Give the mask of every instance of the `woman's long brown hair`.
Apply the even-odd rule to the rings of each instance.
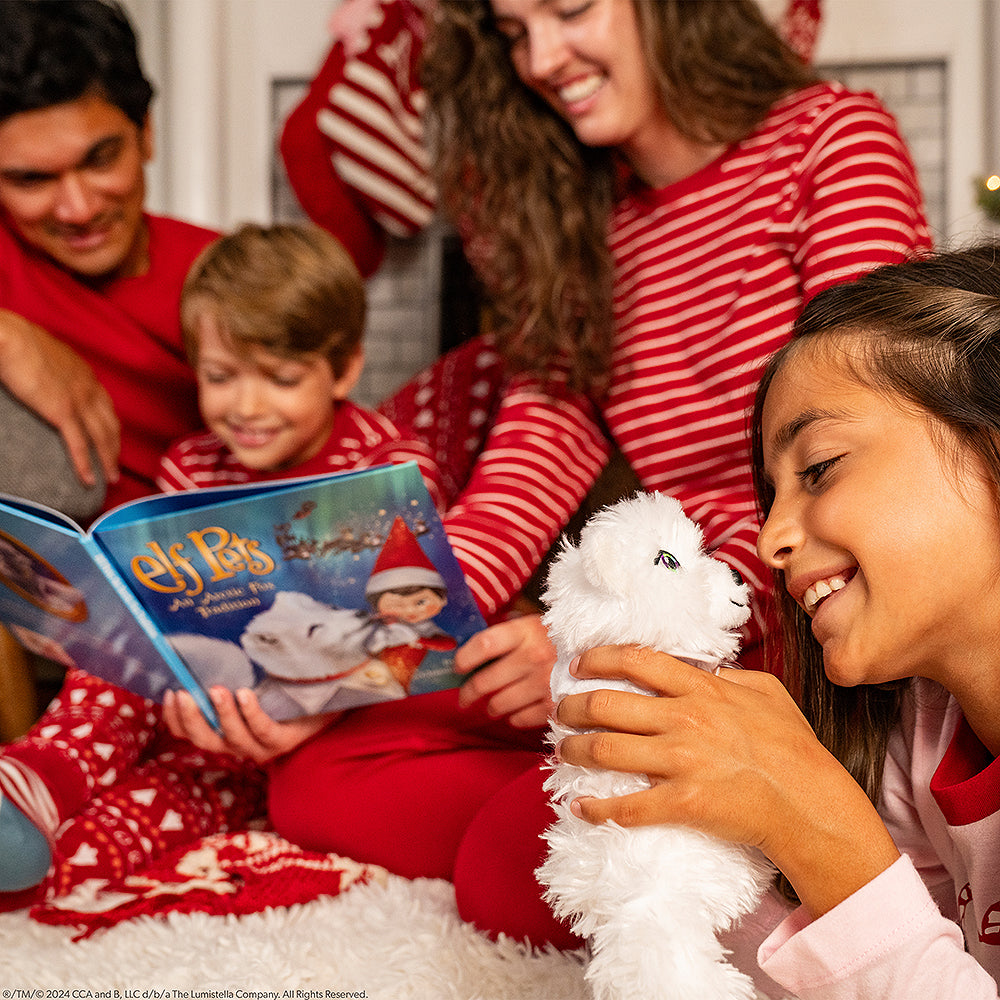
[[[504,38],[495,28],[489,0],[438,0],[425,53],[423,78],[429,100],[428,118],[444,206],[457,225],[490,304],[490,329],[510,367],[549,379],[565,377],[571,387],[599,396],[607,383],[613,339],[613,274],[607,246],[607,231],[619,167],[613,150],[583,146],[563,119],[516,77]],[[782,41],[749,0],[634,0],[643,46],[667,112],[683,135],[704,143],[734,142],[751,133],[779,97],[814,82],[814,75]]]

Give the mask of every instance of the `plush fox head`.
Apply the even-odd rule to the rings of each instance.
[[[728,565],[706,554],[701,529],[685,515],[679,503],[667,494],[650,493],[636,496],[599,511],[583,528],[578,546],[565,544],[550,569],[544,598],[550,609],[543,618],[560,658],[553,676],[553,692],[556,698],[568,692],[566,667],[570,658],[589,648],[607,644],[640,644],[710,668],[736,655],[740,645],[739,629],[750,616],[748,588]]]

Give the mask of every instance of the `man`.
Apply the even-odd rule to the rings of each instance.
[[[154,149],[149,107],[153,91],[139,64],[134,33],[119,6],[97,0],[63,0],[59,3],[7,0],[0,23],[0,380],[12,396],[59,433],[80,481],[91,486],[102,471],[108,482],[106,507],[152,492],[159,457],[172,439],[198,426],[194,384],[181,347],[178,313],[179,289],[190,263],[215,234],[195,226],[146,214],[144,167]],[[29,457],[38,471],[32,442],[8,438],[1,446],[9,468]],[[44,438],[40,424],[32,438]]]

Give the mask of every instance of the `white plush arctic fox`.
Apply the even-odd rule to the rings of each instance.
[[[729,963],[716,935],[756,906],[772,877],[772,868],[759,852],[680,827],[652,826],[625,829],[615,824],[592,825],[570,814],[569,803],[579,795],[615,796],[650,787],[646,777],[555,763],[547,783],[558,818],[546,835],[550,852],[538,873],[555,914],[569,919],[575,931],[588,940],[591,954],[587,975],[597,1000],[748,1000],[758,996],[751,979]],[[606,644],[638,644],[666,652],[710,670],[738,653],[740,628],[750,616],[748,589],[727,565],[705,554],[701,530],[685,516],[678,501],[663,494],[641,494],[597,513],[583,529],[578,547],[565,545],[550,570],[545,598],[549,609],[544,619],[559,656],[551,677],[555,701],[574,691],[613,687],[638,690],[628,683],[574,679],[567,670],[572,658],[587,649]],[[551,735],[555,742],[571,732],[554,721]]]

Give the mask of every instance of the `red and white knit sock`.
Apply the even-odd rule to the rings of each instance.
[[[422,11],[410,0],[345,0],[335,11],[330,25],[335,44],[314,85],[325,90],[327,102],[317,113],[317,127],[330,142],[333,167],[375,220],[391,235],[412,236],[430,221],[435,209],[436,195],[430,172],[430,159],[425,146],[422,117],[425,99],[419,80],[419,60],[425,31]]]

